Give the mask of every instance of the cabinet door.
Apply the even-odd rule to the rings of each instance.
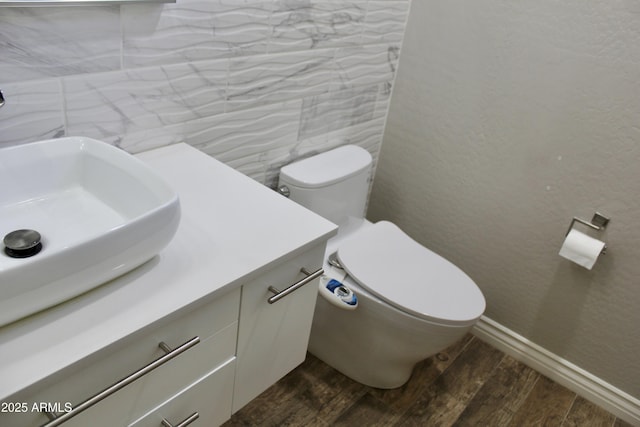
[[[318,289],[318,279],[309,282],[271,305],[267,300],[275,294],[270,291],[269,286],[282,290],[305,277],[301,269],[311,272],[317,271],[321,266],[325,247],[324,243],[292,259],[280,264],[257,279],[243,286],[242,293],[237,355],[237,366],[233,405],[234,413],[305,360],[305,358]]]

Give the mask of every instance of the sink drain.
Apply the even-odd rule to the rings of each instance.
[[[41,236],[37,231],[28,229],[22,229],[20,230],[16,230],[9,233],[4,237],[5,252],[9,257],[16,258],[26,258],[36,255],[42,249]]]

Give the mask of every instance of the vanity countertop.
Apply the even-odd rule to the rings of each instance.
[[[159,255],[133,271],[87,293],[30,317],[0,328],[0,402],[20,390],[25,389],[173,313],[183,310],[204,299],[209,300],[238,287],[268,270],[275,263],[291,258],[335,234],[338,227],[216,160],[185,144],[176,144],[136,155],[167,180],[179,193],[182,212],[181,222],[175,237]]]

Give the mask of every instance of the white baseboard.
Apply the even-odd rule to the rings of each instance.
[[[620,390],[608,383],[523,337],[483,315],[472,330],[472,334],[562,385],[601,407],[623,420],[628,422],[635,426],[640,426],[640,400]]]

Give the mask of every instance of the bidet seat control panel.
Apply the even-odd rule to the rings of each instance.
[[[343,309],[352,310],[356,308],[358,303],[356,294],[349,288],[339,281],[328,276],[324,275],[320,278],[319,287],[320,294],[331,303]]]

